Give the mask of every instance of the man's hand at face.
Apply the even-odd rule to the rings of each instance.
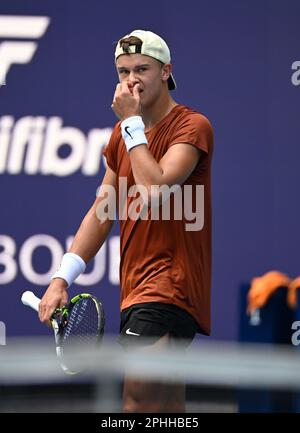
[[[111,107],[118,118],[122,120],[132,116],[141,116],[141,104],[140,99],[139,84],[137,83],[133,85],[127,82],[124,82],[117,84],[113,100]]]

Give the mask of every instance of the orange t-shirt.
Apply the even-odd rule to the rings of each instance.
[[[199,162],[192,173],[182,186],[182,218],[174,217],[173,207],[175,196],[171,197],[163,206],[170,205],[170,219],[137,219],[132,218],[120,219],[120,241],[121,257],[120,266],[121,310],[140,303],[157,302],[176,305],[190,313],[199,325],[199,331],[210,335],[210,299],[211,277],[211,165],[213,146],[213,130],[207,118],[183,105],[176,105],[171,112],[146,133],[149,149],[156,161],[160,161],[171,145],[178,143],[188,143],[202,150]],[[117,174],[117,206],[119,206],[119,194],[121,194],[119,183],[120,178],[126,179],[126,192],[135,184],[130,161],[121,133],[120,122],[118,122],[104,151],[109,167]],[[196,189],[196,185],[204,185],[204,201],[202,211],[204,219],[203,227],[195,231],[187,231],[187,224],[193,224],[191,212],[197,210],[197,201],[200,196],[200,191]],[[124,209],[129,211],[130,205],[136,207],[133,202],[139,196],[128,197]],[[185,186],[189,185],[190,190],[186,193]],[[186,206],[190,208],[186,216]]]

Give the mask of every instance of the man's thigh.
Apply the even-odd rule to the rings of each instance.
[[[157,381],[145,380],[131,376],[125,375],[123,393],[123,411],[131,413],[162,412],[185,412],[185,384],[180,382],[181,383],[168,382],[164,380]],[[144,354],[151,353],[170,346],[170,338],[169,334],[165,334],[154,343],[137,349],[140,353],[141,350]]]

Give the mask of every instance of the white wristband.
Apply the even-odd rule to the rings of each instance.
[[[122,136],[125,142],[126,147],[128,152],[134,147],[143,144],[148,144],[148,142],[144,132],[145,125],[144,124],[141,116],[131,116],[121,122],[121,126]]]
[[[66,253],[63,257],[59,268],[55,274],[53,275],[51,279],[57,278],[61,278],[65,280],[69,287],[76,279],[81,273],[83,273],[86,267],[86,264],[82,258],[76,254],[72,253]]]

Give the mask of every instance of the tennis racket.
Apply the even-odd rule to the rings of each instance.
[[[53,314],[50,321],[54,332],[56,347],[56,353],[61,366],[65,373],[70,374],[76,374],[82,371],[82,370],[74,358],[74,350],[94,350],[99,344],[102,338],[104,331],[105,319],[102,304],[97,298],[89,294],[81,293],[71,299],[67,305],[61,308],[57,308]],[[22,303],[38,311],[40,300],[32,291],[27,291],[22,294],[21,299]]]

